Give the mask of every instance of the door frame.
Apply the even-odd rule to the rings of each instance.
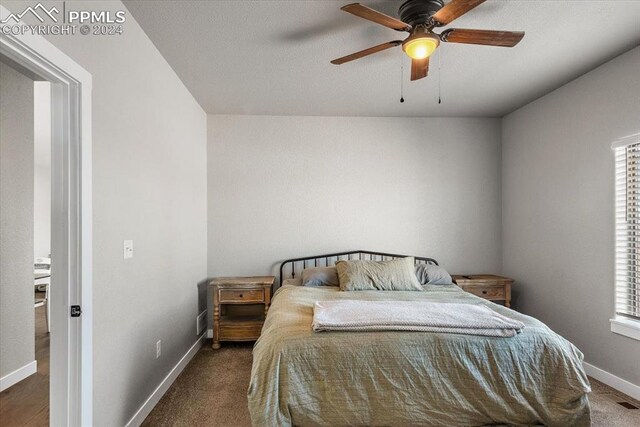
[[[51,229],[52,268],[51,287],[50,405],[50,426],[88,426],[93,424],[92,415],[92,250],[92,170],[91,103],[92,77],[88,72],[43,37],[27,33],[19,35],[0,34],[0,53],[21,71],[35,80],[51,81],[52,140],[51,161],[52,178]],[[81,317],[70,317],[70,305],[80,305],[82,309]],[[0,16],[4,18],[10,12],[0,5]]]

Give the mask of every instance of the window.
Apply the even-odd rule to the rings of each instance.
[[[640,136],[637,135],[614,144],[615,158],[615,237],[616,243],[615,254],[615,310],[617,318],[612,320],[612,331],[622,333],[614,327],[614,323],[630,328],[638,328],[632,335],[640,340],[640,317],[640,208]]]

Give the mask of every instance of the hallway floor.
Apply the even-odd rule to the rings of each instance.
[[[35,311],[35,354],[37,362],[37,373],[16,384],[0,393],[0,423],[1,427],[34,426],[49,426],[49,335],[46,330],[45,307],[37,307]],[[42,297],[36,293],[36,298]]]

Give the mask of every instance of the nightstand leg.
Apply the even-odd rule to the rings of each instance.
[[[219,309],[219,305],[214,303],[213,329],[213,342],[212,347],[215,351],[221,347],[219,340],[219,320],[220,316]]]

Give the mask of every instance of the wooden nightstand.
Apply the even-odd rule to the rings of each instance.
[[[510,307],[511,303],[511,286],[514,281],[509,278],[495,275],[483,274],[477,275],[454,275],[453,280],[459,287],[468,292],[491,301],[504,301],[505,307]]]
[[[254,341],[258,339],[270,304],[272,287],[275,280],[274,276],[262,276],[260,277],[222,277],[211,280],[209,284],[212,289],[213,315],[213,340],[212,349],[220,349],[220,341]],[[231,313],[230,306],[247,305],[255,305],[263,303],[264,309],[257,315]]]

